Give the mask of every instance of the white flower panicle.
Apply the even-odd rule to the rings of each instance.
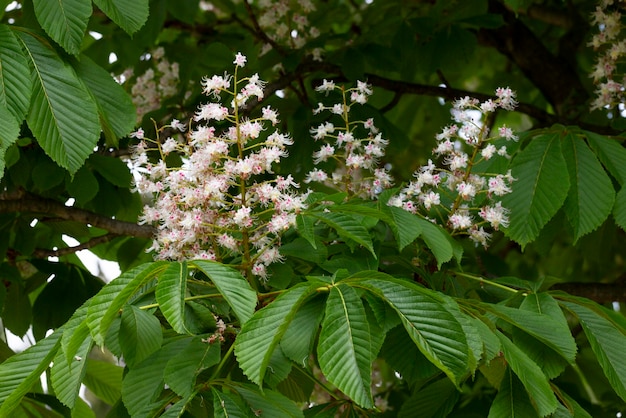
[[[200,106],[193,119],[196,123],[183,137],[151,140],[146,138],[142,129],[133,134],[141,142],[133,149],[132,162],[140,175],[135,182],[137,191],[154,196],[152,204],[145,207],[140,222],[156,225],[157,233],[151,249],[160,260],[207,259],[229,262],[242,258],[237,262],[245,272],[266,280],[269,264],[283,260],[278,250],[281,235],[295,224],[296,215],[304,209],[307,194],[295,193],[298,186],[291,177],[272,176],[272,166],[288,155],[286,147],[293,143],[290,137],[272,129],[278,122],[278,113],[269,107],[264,107],[260,116],[248,119],[241,116],[238,112],[250,97],[262,98],[264,84],[257,75],[239,79],[234,75],[205,77],[202,82],[204,94],[215,100]],[[183,132],[188,129],[185,125],[176,120],[156,131],[161,132],[166,128]],[[173,152],[181,157],[182,165],[169,167],[164,161]],[[239,69],[245,65],[246,57],[238,52],[234,63]],[[158,162],[150,159],[156,155]],[[225,106],[220,100],[230,103]]]
[[[160,47],[147,56],[154,62],[154,68],[151,68],[141,75],[136,77],[135,81],[131,88],[132,101],[136,108],[137,112],[137,122],[141,121],[144,115],[161,107],[163,100],[168,99],[178,93],[180,80],[179,75],[179,64],[175,62],[171,64],[164,55],[164,49]],[[119,78],[121,82],[132,77],[132,70],[127,70]]]
[[[309,41],[319,37],[320,33],[319,29],[309,23],[309,15],[316,10],[315,2],[311,0],[262,0],[257,3],[260,10],[258,21],[260,27],[274,44],[293,49],[301,49],[305,47]],[[312,56],[314,60],[321,60],[322,48],[317,47],[306,51]],[[262,49],[261,54],[269,52],[273,47],[271,43],[266,43]]]
[[[468,235],[475,243],[487,247],[491,235],[484,227],[495,230],[508,226],[508,211],[498,199],[511,192],[511,183],[515,180],[509,172],[505,174],[476,173],[471,170],[482,161],[489,160],[497,156],[508,158],[506,146],[496,145],[495,140],[518,141],[517,137],[510,128],[504,125],[495,130],[495,135],[491,136],[488,128],[484,123],[487,116],[498,109],[513,110],[517,104],[515,92],[508,87],[495,90],[496,98],[481,102],[473,98],[465,97],[455,101],[451,113],[455,123],[446,127],[436,136],[437,144],[433,151],[434,156],[439,158],[443,166],[438,168],[431,159],[414,173],[414,179],[395,196],[388,201],[389,205],[399,207],[413,213],[420,213],[432,220],[438,220],[454,234]]]
[[[623,67],[626,50],[626,37],[624,33],[623,17],[622,13],[624,0],[601,0],[591,16],[591,23],[599,30],[594,35],[588,45],[593,47],[598,53],[595,65],[590,75],[597,87],[596,96],[591,105],[591,110],[614,106],[626,102],[626,79],[619,68]]]
[[[313,154],[314,165],[323,165],[309,172],[304,180],[306,183],[321,182],[348,193],[348,195],[374,198],[383,190],[392,186],[393,181],[386,169],[377,167],[384,154],[388,142],[374,125],[373,119],[355,121],[350,119],[350,112],[353,106],[366,103],[373,90],[366,82],[358,81],[356,87],[347,89],[343,86],[336,85],[333,81],[324,80],[315,90],[327,94],[338,89],[341,102],[330,105],[319,103],[314,113],[330,112],[332,120],[328,120],[311,129],[311,135],[317,141],[323,142],[319,150]]]

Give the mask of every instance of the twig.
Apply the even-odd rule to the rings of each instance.
[[[55,250],[40,249],[40,248],[33,250],[32,257],[36,258],[61,257],[66,255],[73,254],[79,251],[87,249],[92,248],[100,244],[108,242],[119,235],[115,234],[108,234],[93,238],[86,242],[76,246],[70,247],[62,248]]]

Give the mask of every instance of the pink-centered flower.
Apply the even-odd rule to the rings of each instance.
[[[232,62],[238,67],[244,67],[247,60],[247,58],[239,52],[236,55],[235,60]]]

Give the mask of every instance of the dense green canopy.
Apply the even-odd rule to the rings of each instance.
[[[58,417],[249,416],[563,417],[612,416],[626,411],[626,321],[623,314],[626,301],[626,166],[623,62],[622,2],[578,0],[58,0],[0,1],[0,239],[0,416]],[[122,275],[109,283],[82,263],[81,249],[118,264]],[[34,344],[26,352],[7,338],[9,332]]]

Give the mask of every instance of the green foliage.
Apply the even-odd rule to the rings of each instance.
[[[89,98],[89,94],[70,66],[62,60],[51,45],[42,44],[34,34],[19,33],[18,38],[30,61],[32,88],[30,107],[26,118],[30,128],[44,150],[57,164],[74,174],[96,146],[100,128],[97,118],[96,106]]]
[[[594,352],[605,374],[611,383],[614,390],[622,399],[626,401],[626,379],[624,379],[624,363],[620,360],[622,343],[626,342],[626,335],[623,329],[616,328],[615,325],[602,310],[586,301],[577,301],[578,303],[571,302],[566,300],[562,304],[577,317]]]
[[[509,236],[523,246],[536,239],[543,228],[556,214],[562,207],[572,228],[574,242],[598,228],[618,206],[615,196],[615,190],[610,178],[601,163],[621,183],[624,174],[619,166],[620,161],[624,160],[623,148],[619,147],[610,139],[572,127],[556,126],[530,139],[530,144],[515,158],[512,166],[513,174],[518,180],[513,186],[516,192],[505,197],[505,203],[511,210],[511,226],[507,232]]]
[[[371,361],[377,354],[374,350],[372,336],[363,305],[355,290],[348,286],[341,284],[330,289],[318,344],[318,360],[322,371],[330,382],[360,405],[366,408],[371,408],[373,404],[370,392],[371,378]]]
[[[48,368],[50,363],[55,356],[60,345],[60,337],[63,330],[57,330],[56,332],[21,353],[11,357],[0,365],[0,402],[1,400],[0,412],[7,415],[18,406],[23,396],[27,394],[35,383],[39,381],[41,374]]]
[[[145,24],[149,14],[148,0],[141,0],[130,2],[125,2],[121,0],[94,0],[94,3],[118,25],[125,31],[130,34],[134,34]]]
[[[507,232],[512,238],[523,246],[536,239],[540,231],[555,214],[563,204],[569,190],[570,181],[568,177],[566,162],[561,151],[561,136],[557,133],[543,135],[533,138],[530,144],[515,158],[513,166],[513,176],[519,180],[514,184],[514,191],[509,198],[505,198],[504,203],[511,211],[511,226]],[[553,187],[557,183],[561,187]]]
[[[51,38],[65,49],[69,54],[77,54],[80,50],[81,45],[85,31],[87,27],[88,20],[92,13],[91,2],[82,0],[65,0],[57,2],[48,2],[44,0],[34,0],[33,5],[38,20],[44,29]]]
[[[301,304],[315,291],[314,285],[302,284],[292,287],[289,291],[282,294],[271,303],[253,315],[251,319],[244,324],[235,345],[235,351],[240,367],[252,382],[261,384],[273,351],[286,331]]]
[[[537,0],[323,1],[307,12],[305,2],[287,1],[284,10],[267,13],[262,2],[218,1],[178,0],[0,0],[0,371],[0,417],[336,417],[392,416],[587,417],[626,413],[626,326],[621,288],[624,275],[626,216],[626,157],[621,110],[588,112],[586,100],[597,90],[587,79],[593,52],[584,45],[598,25],[584,25],[596,1],[542,2]],[[185,172],[191,157],[164,150],[170,136],[181,147],[199,148],[192,132],[202,123],[196,113],[209,98],[202,94],[212,75],[231,71],[236,52],[247,55],[246,66],[237,68],[239,82],[257,72],[267,93],[237,109],[234,132],[272,106],[283,119],[275,125],[294,140],[283,159],[248,185],[229,178],[226,199],[243,201],[248,187],[274,185],[273,174],[298,182],[307,204],[294,212],[294,226],[276,234],[229,225],[223,230],[247,245],[242,250],[211,252],[209,259],[154,260],[145,252],[155,231],[140,213],[151,194],[141,192],[141,171],[165,158],[169,175],[182,166],[181,188],[196,174]],[[480,215],[497,193],[458,198],[452,172],[441,172],[441,207],[427,208],[414,189],[415,210],[389,205],[430,159],[437,165],[448,157],[433,155],[434,137],[449,121],[450,103],[474,92],[483,101],[500,85],[517,90],[518,112],[496,111],[476,127],[497,133],[502,126],[512,127],[520,141],[493,141],[509,158],[483,158],[478,147],[462,181],[474,175],[513,176],[512,189],[501,201],[509,216],[482,249],[467,238],[475,229],[456,229],[446,220],[450,210],[472,211],[476,230],[490,223]],[[335,123],[332,135],[362,130],[371,117],[381,135],[390,145],[371,167],[388,166],[396,184],[359,195],[353,184],[303,183],[318,144],[309,136],[318,124]],[[341,102],[339,91],[315,91],[324,79],[347,88],[364,79],[376,91],[366,104],[325,115],[312,109]],[[119,264],[123,273],[106,284],[85,268],[81,248]],[[265,146],[270,133],[265,132],[223,158],[231,163]],[[280,251],[274,263],[265,264],[254,239]],[[155,141],[142,164],[134,153],[143,134]],[[275,216],[273,196],[254,217],[261,225]],[[3,331],[33,339],[33,345],[21,352]],[[371,180],[368,173],[354,174],[355,166],[347,165],[336,173],[360,181]],[[211,191],[196,189],[174,204],[182,205]],[[93,409],[78,395],[83,384],[96,399]],[[231,119],[215,121],[211,135],[230,128]],[[219,235],[206,234],[200,243],[218,248]],[[315,167],[331,169],[339,158],[335,154]],[[267,276],[251,275],[257,266],[267,267]],[[185,133],[176,131],[173,120],[186,124]],[[582,293],[597,302],[553,289]],[[189,236],[171,236],[171,243]]]

